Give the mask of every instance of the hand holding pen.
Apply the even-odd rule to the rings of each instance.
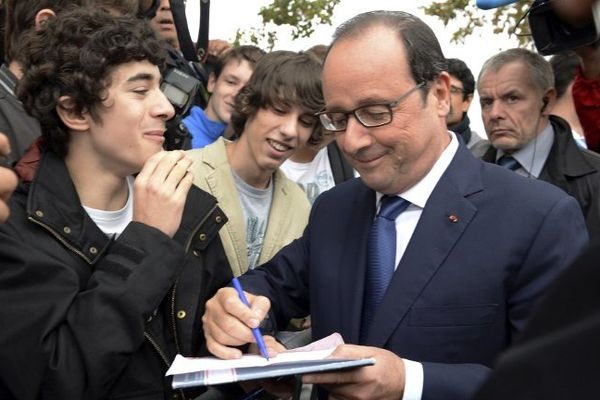
[[[224,359],[234,359],[242,357],[242,352],[238,347],[249,343],[258,342],[250,328],[257,328],[270,309],[270,300],[265,297],[246,294],[251,308],[242,301],[237,290],[233,287],[223,287],[210,299],[206,303],[205,312],[202,318],[204,333],[208,350],[215,356]],[[273,356],[279,351],[274,338],[267,336],[265,338],[269,356]]]
[[[260,352],[263,357],[269,360],[268,352],[261,332],[259,327],[254,327],[256,328],[252,328],[252,332],[255,339]],[[249,308],[251,308],[250,304],[247,299],[245,295],[242,287],[237,277],[232,278],[232,283],[238,294],[241,301]]]

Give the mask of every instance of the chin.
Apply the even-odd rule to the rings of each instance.
[[[517,150],[516,147],[516,143],[510,140],[496,140],[491,142],[494,148],[504,151],[509,153]]]

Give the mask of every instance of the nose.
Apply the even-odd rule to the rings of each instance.
[[[173,106],[167,98],[162,91],[158,90],[158,91],[155,103],[152,109],[152,115],[158,118],[160,118],[166,121],[171,119],[175,114],[175,110]]]
[[[504,108],[501,101],[493,101],[488,107],[488,111],[487,113],[489,118],[495,120],[501,118],[504,114]]]
[[[337,135],[336,139],[339,145],[345,153],[352,155],[355,154],[362,149],[370,146],[373,140],[371,135],[369,134],[368,129],[358,122],[354,116],[350,115],[348,119],[345,131],[341,132]]]
[[[291,140],[299,136],[299,131],[300,127],[299,116],[297,113],[287,113],[286,115],[282,116],[282,120],[280,126],[280,132],[282,135],[284,140]]]

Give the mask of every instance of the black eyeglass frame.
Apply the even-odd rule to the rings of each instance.
[[[455,93],[465,94],[466,92],[466,90],[453,85],[450,85],[450,93]]]
[[[346,130],[349,117],[352,114],[361,125],[367,128],[373,128],[383,126],[391,123],[393,119],[393,109],[409,97],[412,93],[425,86],[426,86],[427,82],[421,82],[411,89],[396,99],[390,102],[369,104],[361,106],[349,111],[329,111],[325,110],[315,113],[315,115],[319,120],[324,129],[333,132],[340,132]],[[384,122],[382,123],[369,125],[362,121],[357,111],[374,106],[383,106],[387,107],[389,114],[389,121]],[[326,115],[333,114],[344,115],[345,121],[343,128],[332,129],[333,125],[329,121],[333,120]],[[323,118],[328,118],[328,121],[324,121]]]

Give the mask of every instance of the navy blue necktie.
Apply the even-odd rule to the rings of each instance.
[[[513,157],[509,155],[504,155],[497,160],[497,164],[514,171],[520,168],[521,166],[519,162]]]
[[[382,196],[380,210],[372,225],[369,235],[368,244],[368,260],[365,284],[365,291],[361,329],[361,343],[364,342],[375,311],[382,299],[395,271],[396,245],[396,233],[395,220],[397,216],[407,208],[410,203],[399,196]]]

